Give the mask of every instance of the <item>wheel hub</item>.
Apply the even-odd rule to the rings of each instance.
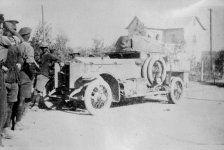
[[[181,97],[182,93],[182,88],[180,84],[178,83],[177,82],[174,90],[174,94],[177,100]]]
[[[162,74],[162,67],[160,63],[159,62],[155,62],[153,66],[153,70],[152,71],[154,79],[161,78]]]
[[[107,101],[108,99],[108,94],[106,88],[103,86],[98,86],[100,87],[95,87],[92,93],[91,101],[94,108],[98,109],[102,108]]]

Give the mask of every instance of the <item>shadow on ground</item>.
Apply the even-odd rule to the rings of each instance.
[[[222,88],[224,87],[224,83],[222,82],[220,82],[216,81],[215,83],[212,81],[209,82],[205,81],[204,82],[200,82],[200,84],[204,85],[215,86]]]
[[[113,108],[114,107],[122,107],[132,105],[134,105],[146,103],[156,103],[167,104],[167,101],[163,101],[155,99],[151,99],[139,98],[131,98],[123,100],[118,103],[113,103],[111,107]]]
[[[167,101],[163,101],[155,99],[138,98],[128,98],[130,99],[121,100],[120,102],[116,103],[112,103],[111,108],[122,107],[126,107],[126,106],[142,104],[147,103],[154,103],[163,104],[167,104]],[[74,108],[74,105],[70,104],[65,104],[59,109],[53,108],[55,109],[48,109],[46,110],[55,111],[61,111],[67,113],[75,114],[80,115],[90,115],[88,111],[86,109],[83,102],[79,102]],[[75,108],[76,107],[78,108]]]

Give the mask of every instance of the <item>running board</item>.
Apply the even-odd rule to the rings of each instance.
[[[125,97],[127,98],[140,97],[153,96],[162,95],[166,95],[170,92],[168,91],[155,91],[153,92],[152,90],[151,92],[142,94],[138,94],[130,96],[131,97]]]

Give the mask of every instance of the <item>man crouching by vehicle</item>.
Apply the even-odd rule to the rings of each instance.
[[[49,54],[48,47],[47,43],[43,42],[41,46],[40,47],[41,51],[40,60],[40,73],[37,77],[36,85],[35,86],[34,93],[32,99],[33,105],[32,110],[37,111],[39,109],[39,105],[40,99],[44,98],[43,97],[43,93],[45,89],[45,87],[49,80],[49,75],[50,69],[52,62],[60,62],[59,58],[56,57],[50,53]]]

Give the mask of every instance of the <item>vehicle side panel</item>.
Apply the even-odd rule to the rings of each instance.
[[[70,63],[70,88],[74,88],[74,83],[79,77],[83,77],[88,78],[100,75],[102,73],[106,73],[113,74],[116,79],[125,80],[123,79],[134,78],[141,78],[141,67],[140,65],[136,65],[136,60],[138,59],[129,59],[131,60],[124,59],[126,60],[120,59],[106,59],[99,62],[99,59],[97,60],[98,62],[95,62],[93,59],[92,63],[89,58],[88,62],[76,63],[74,62]]]

